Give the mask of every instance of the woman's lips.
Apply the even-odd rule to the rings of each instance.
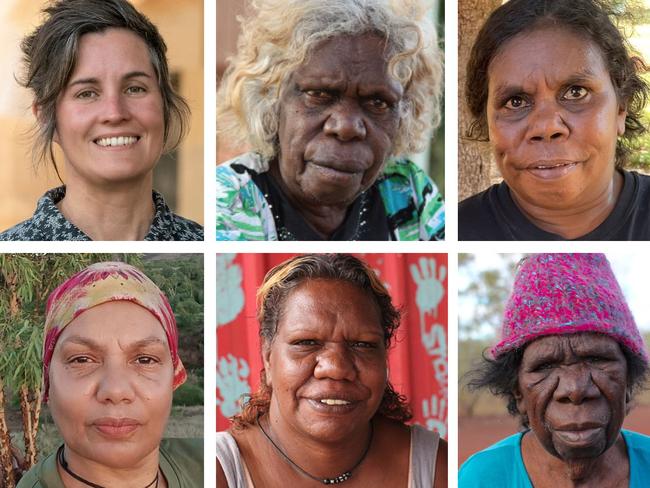
[[[128,437],[138,429],[141,424],[137,420],[129,418],[101,418],[92,422],[92,426],[104,436],[112,438],[124,438]]]
[[[351,162],[333,162],[307,161],[306,164],[319,173],[323,178],[333,181],[347,182],[362,177],[366,169],[365,166],[355,161]]]
[[[556,160],[552,161],[539,161],[529,165],[524,169],[540,179],[551,180],[561,178],[575,170],[581,162],[561,160]]]
[[[595,428],[590,428],[575,430],[555,430],[555,435],[563,441],[564,443],[576,446],[583,445],[590,445],[598,438],[603,428],[601,427],[593,427]]]
[[[326,399],[318,399],[310,398],[306,399],[312,408],[320,413],[334,415],[341,415],[346,414],[354,410],[358,406],[359,402],[355,401],[343,400],[334,397]]]

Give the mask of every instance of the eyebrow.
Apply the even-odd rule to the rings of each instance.
[[[588,67],[586,67],[581,70],[568,76],[561,86],[569,86],[588,82],[593,80],[595,73]],[[525,92],[522,84],[509,84],[507,81],[495,87],[494,93],[497,98],[501,98],[507,96],[513,96]]]
[[[88,77],[90,78],[81,78],[73,81],[68,84],[68,88],[76,85],[95,84],[99,83],[99,78]],[[152,77],[151,75],[145,72],[139,71],[134,71],[126,73],[123,77],[122,75],[122,80],[128,80],[134,78],[145,77],[151,79]]]
[[[62,346],[69,344],[76,345],[86,346],[94,349],[101,350],[105,349],[102,345],[90,338],[78,335],[74,335],[67,338],[62,342]],[[128,348],[139,348],[154,345],[161,345],[166,346],[166,343],[161,339],[155,336],[150,336],[134,342],[127,345]]]

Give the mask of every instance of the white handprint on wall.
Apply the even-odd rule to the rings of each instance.
[[[242,272],[240,266],[234,263],[235,254],[217,254],[216,259],[216,277],[217,327],[228,323],[235,319],[244,307],[244,293],[241,286],[242,282]]]
[[[435,394],[431,396],[430,401],[426,399],[422,400],[423,414],[428,429],[439,432],[441,437],[445,437],[447,433],[447,403],[444,397],[438,398]]]
[[[224,417],[231,417],[240,411],[240,400],[242,395],[250,392],[250,388],[247,381],[250,371],[248,363],[242,358],[236,358],[233,354],[229,354],[225,357],[220,358],[217,363],[216,380],[217,393],[216,402]]]

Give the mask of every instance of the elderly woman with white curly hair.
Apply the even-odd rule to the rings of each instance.
[[[386,1],[376,0],[252,0],[253,16],[243,20],[237,55],[232,58],[218,94],[218,133],[234,145],[253,149],[217,167],[217,240],[431,240],[444,238],[444,202],[435,185],[413,162],[399,156],[421,150],[432,127],[439,122],[442,70],[441,52],[423,0]]]

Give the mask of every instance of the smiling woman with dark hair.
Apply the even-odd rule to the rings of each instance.
[[[519,266],[513,289],[505,310],[501,339],[477,368],[470,373],[470,388],[485,388],[507,400],[509,413],[520,417],[522,431],[501,441],[469,458],[459,470],[459,488],[504,487],[539,488],[565,486],[634,487],[646,486],[650,469],[650,437],[623,429],[622,424],[632,405],[634,395],[644,383],[648,372],[648,355],[645,344],[605,255],[593,254],[541,254],[527,257]]]
[[[387,353],[399,325],[400,317],[385,287],[371,268],[357,258],[347,255],[302,255],[286,261],[268,272],[258,292],[258,314],[264,368],[259,389],[244,405],[242,412],[232,417],[233,425],[229,431],[217,433],[217,486],[233,488],[277,488],[289,486],[311,487],[343,483],[350,486],[379,486],[425,488],[447,486],[447,454],[445,441],[422,427],[405,425],[411,414],[404,397],[396,392],[388,380]]]
[[[640,118],[648,96],[648,85],[640,78],[646,67],[639,57],[631,55],[623,36],[614,24],[615,10],[599,0],[511,0],[494,11],[483,26],[475,41],[467,67],[466,98],[473,120],[469,133],[470,138],[489,141],[499,170],[504,181],[459,204],[459,239],[466,240],[650,240],[650,177],[623,170],[633,139],[646,130]]]
[[[238,54],[233,58],[219,89],[217,113],[218,131],[233,147],[248,147],[253,150],[217,167],[217,215],[216,236],[218,240],[435,240],[444,239],[444,204],[436,186],[427,175],[403,155],[423,149],[429,130],[440,121],[440,98],[442,90],[442,63],[436,35],[423,1],[386,2],[375,0],[267,0],[252,2],[255,14],[243,22]]]
[[[62,150],[65,172],[65,185],[49,190],[40,200],[33,216],[0,234],[0,241],[109,240],[203,240],[203,228],[197,223],[174,214],[167,205],[162,195],[153,190],[153,171],[162,155],[177,148],[187,131],[189,107],[173,88],[166,58],[166,45],[155,25],[126,0],[59,0],[50,3],[43,11],[44,21],[22,43],[25,72],[20,82],[33,94],[33,110],[36,120],[33,154],[35,162],[48,161],[61,180],[53,149],[54,143]]]

